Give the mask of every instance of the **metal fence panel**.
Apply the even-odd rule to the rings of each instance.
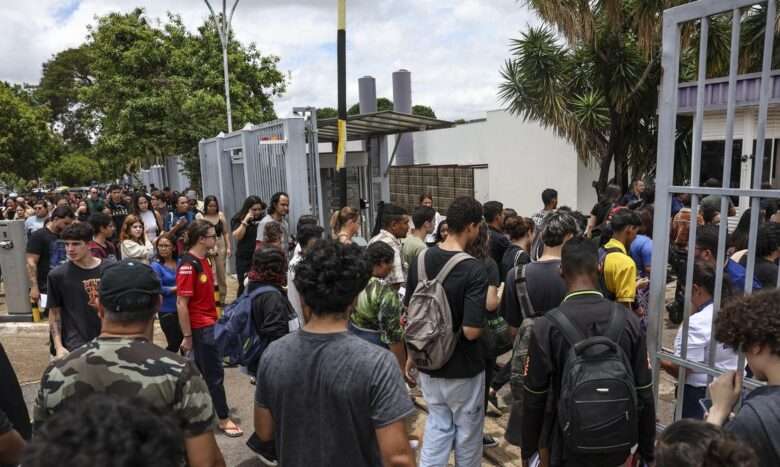
[[[758,104],[755,161],[750,188],[734,188],[730,185],[735,118],[737,102],[741,19],[746,10],[762,4],[767,14],[767,31],[775,32],[776,6],[775,1],[739,0],[702,0],[666,10],[663,17],[662,66],[664,70],[659,105],[659,130],[653,252],[651,279],[648,343],[652,360],[656,401],[659,392],[660,360],[670,360],[680,366],[677,384],[675,419],[680,418],[687,370],[694,370],[714,377],[723,372],[714,367],[716,344],[713,331],[706,362],[691,361],[687,357],[688,324],[691,311],[691,278],[693,273],[699,205],[702,198],[708,195],[721,196],[721,213],[728,212],[728,196],[750,197],[751,211],[746,272],[745,293],[752,293],[756,260],[755,256],[761,199],[780,199],[780,190],[762,190],[762,177],[768,109],[774,90],[771,69],[774,34],[765,34]],[[724,13],[732,15],[731,50],[727,92],[725,144],[722,187],[700,187],[702,139],[707,93],[712,91],[706,78],[710,17]],[[681,338],[681,355],[677,358],[662,349],[666,298],[667,268],[670,244],[671,197],[680,193],[691,194],[691,217],[685,273],[685,302]],[[681,108],[677,105],[681,94],[684,98],[683,109],[695,108],[691,152],[691,180],[685,186],[675,186],[673,182],[677,118]],[[696,23],[700,32],[697,82],[686,84],[682,93],[679,82],[682,26],[687,23]],[[713,324],[721,306],[723,270],[726,260],[727,221],[724,216],[719,228],[719,247],[716,256],[716,287],[714,301]],[[744,368],[744,356],[740,355],[738,368]],[[746,386],[755,387],[761,383],[748,380]],[[718,79],[716,84],[722,92],[723,79]]]

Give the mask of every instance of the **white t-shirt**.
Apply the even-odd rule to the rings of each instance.
[[[707,360],[709,353],[710,337],[714,304],[709,304],[702,310],[690,316],[687,346],[687,359],[696,362],[703,363]],[[725,348],[722,344],[718,343],[716,348],[715,361],[715,367],[722,370],[735,370],[737,366],[737,355],[733,350]],[[708,383],[707,374],[697,373],[692,370],[687,370],[686,384],[696,387],[705,387]],[[682,325],[678,330],[675,339],[675,356],[681,356],[682,338]]]
[[[288,270],[287,293],[287,297],[298,317],[300,323],[304,323],[302,303],[299,292],[298,292],[294,282],[296,265],[302,260],[301,248],[298,244],[294,250],[293,257],[289,263]]]

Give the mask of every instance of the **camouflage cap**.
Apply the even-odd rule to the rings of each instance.
[[[122,311],[122,308],[133,308],[139,305],[147,304],[150,296],[158,296],[161,292],[160,281],[151,267],[136,260],[124,260],[107,266],[102,273],[99,292],[101,303],[108,308],[117,311]]]

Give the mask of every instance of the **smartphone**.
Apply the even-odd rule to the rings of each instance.
[[[709,413],[711,409],[713,404],[711,399],[705,399],[707,398],[703,399],[699,399],[699,403],[700,405],[703,409],[705,413]]]

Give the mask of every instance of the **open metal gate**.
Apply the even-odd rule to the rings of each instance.
[[[654,375],[656,403],[658,399],[660,359],[670,360],[680,366],[674,414],[674,420],[681,418],[686,370],[693,370],[715,377],[723,373],[714,366],[716,346],[713,332],[707,359],[702,363],[687,359],[688,325],[691,310],[691,278],[693,274],[697,221],[701,197],[718,194],[721,198],[721,213],[728,212],[728,197],[743,197],[750,200],[751,211],[745,293],[751,294],[756,260],[755,256],[761,199],[780,199],[780,190],[761,190],[769,102],[773,97],[772,57],[776,17],[776,2],[751,0],[703,0],[668,9],[663,15],[662,86],[659,107],[659,130],[656,188],[656,199],[648,340]],[[730,180],[739,77],[738,73],[742,17],[747,12],[755,12],[758,6],[767,14],[759,92],[754,100],[745,101],[744,88],[740,93],[739,105],[741,110],[747,108],[757,109],[756,141],[751,183],[749,187],[731,188]],[[702,187],[700,182],[703,126],[705,119],[705,110],[711,111],[706,78],[710,21],[713,15],[731,15],[731,36],[730,61],[725,109],[726,116],[723,173],[724,186],[713,188]],[[672,196],[685,193],[691,196],[691,219],[685,275],[685,304],[680,357],[676,357],[662,348],[666,294]],[[681,45],[681,31],[686,25],[697,27],[700,34],[693,128],[690,183],[682,186],[673,185],[676,133],[677,127]],[[716,261],[716,282],[713,319],[717,316],[721,304],[728,222],[724,216],[719,229],[719,248]],[[748,379],[744,386],[753,388],[763,383]],[[738,368],[744,368],[744,355],[739,355]],[[757,75],[748,75],[754,81]]]

